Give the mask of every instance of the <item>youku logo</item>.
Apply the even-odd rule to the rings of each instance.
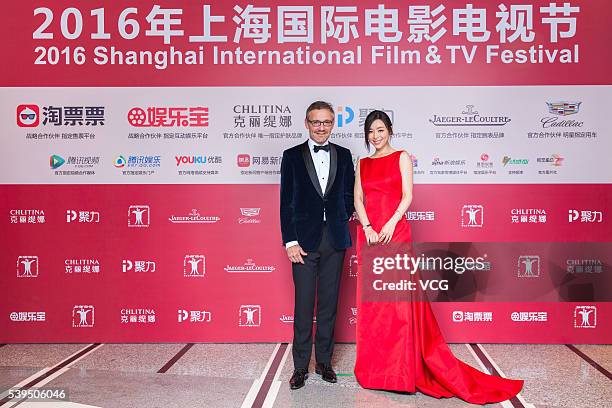
[[[561,101],[557,102],[546,102],[548,112],[557,116],[542,117],[541,122],[543,128],[583,128],[584,122],[571,119],[563,119],[559,118],[579,113],[581,102],[570,102]]]
[[[475,105],[466,105],[466,109],[461,112],[461,116],[457,115],[456,116],[440,115],[434,115],[432,119],[429,119],[429,122],[436,126],[504,126],[512,120],[506,116],[488,116],[480,115],[478,111],[474,110]]]
[[[182,164],[189,164],[202,165],[206,164],[207,160],[207,157],[202,155],[198,155],[188,156],[185,155],[181,156],[175,156],[176,164],[177,167],[181,165]]]

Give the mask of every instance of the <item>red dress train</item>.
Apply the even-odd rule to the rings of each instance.
[[[457,359],[446,344],[426,296],[418,292],[400,293],[397,301],[372,301],[365,292],[370,288],[364,286],[364,273],[360,270],[357,288],[357,304],[358,308],[355,375],[360,385],[365,388],[406,392],[412,393],[418,391],[437,398],[454,396],[475,404],[495,403],[512,398],[521,390],[524,381],[507,379],[483,373]],[[372,227],[378,232],[394,213],[401,199],[402,191],[399,163],[401,151],[379,158],[365,158],[360,161],[360,176],[367,213]],[[411,237],[410,223],[403,217],[397,225],[391,243],[410,245]],[[367,245],[363,231],[359,227],[357,245],[358,258],[361,266],[363,252]],[[419,279],[417,273],[409,279]]]

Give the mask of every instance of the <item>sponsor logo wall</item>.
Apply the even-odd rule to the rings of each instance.
[[[128,88],[68,88],[59,93],[52,88],[0,88],[2,117],[11,138],[7,141],[10,152],[28,151],[28,155],[6,154],[3,158],[0,182],[7,184],[81,184],[153,183],[159,184],[278,184],[283,150],[306,139],[303,111],[316,98],[328,99],[339,109],[331,141],[351,149],[355,160],[368,155],[364,145],[363,123],[368,112],[374,109],[386,110],[394,119],[394,145],[411,153],[417,184],[446,184],[484,183],[505,184],[609,183],[611,175],[607,165],[607,152],[612,150],[612,140],[606,136],[606,105],[600,102],[612,98],[612,88],[607,86],[580,86],[571,88],[572,103],[561,101],[568,88],[558,86],[536,87],[384,87],[384,94],[374,87],[326,87],[321,92],[306,88],[267,87],[197,88],[140,88],[137,94]],[[24,128],[22,121],[36,113],[22,113],[48,101],[69,107],[92,98],[104,107],[104,122],[73,121],[50,125],[42,120]],[[135,108],[144,116],[141,122],[133,118]],[[159,105],[175,100],[176,107]]]
[[[336,107],[336,124],[330,141],[351,149],[355,164],[366,155],[363,124],[370,110],[387,111],[394,124],[393,146],[409,151],[414,170],[414,199],[407,213],[418,253],[451,258],[483,256],[483,269],[460,266],[449,272],[426,263],[421,273],[449,280],[449,287],[430,296],[442,330],[449,342],[603,343],[612,341],[610,203],[612,199],[611,141],[607,109],[612,96],[609,44],[612,39],[598,16],[610,6],[602,1],[561,3],[534,0],[523,7],[450,1],[438,6],[393,5],[364,2],[333,7],[314,0],[294,7],[270,0],[254,9],[229,3],[211,5],[177,2],[125,11],[126,5],[108,4],[91,14],[90,5],[39,5],[29,1],[7,4],[7,16],[30,23],[14,29],[5,51],[14,60],[0,67],[0,116],[3,138],[0,165],[0,267],[0,284],[10,293],[0,305],[0,342],[98,342],[287,341],[292,337],[293,295],[291,268],[280,241],[279,206],[280,164],[283,150],[307,139],[303,113],[312,100],[325,99]],[[353,247],[347,253],[338,310],[337,341],[352,341],[359,313],[354,299],[359,262]],[[353,236],[359,223],[351,217]]]
[[[44,341],[84,341],[95,338],[105,341],[267,341],[290,340],[293,304],[290,266],[280,242],[278,214],[278,185],[171,185],[113,185],[111,198],[103,185],[60,185],[6,185],[2,188],[15,200],[0,209],[5,215],[5,236],[0,261],[14,272],[2,275],[2,284],[28,296],[10,297],[2,305],[4,341],[42,341],[40,327],[44,325]],[[594,196],[592,185],[507,185],[416,184],[414,204],[406,216],[412,224],[416,255],[439,256],[454,262],[454,270],[443,270],[428,261],[421,266],[423,278],[449,280],[449,289],[429,294],[449,341],[556,342],[568,335],[576,341],[596,343],[609,328],[611,246],[606,206],[609,195]],[[358,311],[354,303],[358,260],[353,248],[348,251],[344,268],[338,318],[338,340],[352,342]],[[482,268],[458,262],[460,257],[482,258]],[[479,209],[475,227],[465,209]],[[591,221],[596,208],[601,209],[601,222]],[[92,207],[88,200],[95,202],[96,210],[66,210]],[[532,330],[533,325],[542,325],[547,330]],[[352,233],[356,233],[357,221],[352,220]],[[547,222],[542,222],[544,208]],[[576,220],[573,211],[580,211]]]

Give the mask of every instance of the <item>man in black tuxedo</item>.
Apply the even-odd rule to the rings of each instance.
[[[295,293],[293,356],[295,370],[290,380],[291,389],[297,389],[303,386],[307,377],[312,347],[312,332],[314,304],[317,297],[315,348],[316,366],[315,371],[326,381],[336,383],[336,375],[331,366],[334,343],[334,330],[341,273],[346,249],[351,246],[348,222],[353,210],[354,169],[350,150],[328,142],[334,123],[335,115],[332,107],[329,103],[318,101],[311,104],[306,111],[305,125],[309,132],[309,141],[283,151],[281,169],[280,210],[282,237],[288,257],[291,261]]]

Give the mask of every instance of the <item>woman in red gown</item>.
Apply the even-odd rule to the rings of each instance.
[[[357,290],[358,308],[355,375],[360,385],[366,388],[414,393],[418,391],[437,398],[454,396],[475,404],[500,402],[514,397],[522,388],[523,381],[503,378],[483,373],[457,359],[451,352],[442,335],[425,293],[421,290],[397,291],[389,297],[376,299],[372,294],[370,283],[372,272],[362,267],[365,252],[379,251],[383,253],[390,248],[404,248],[410,253],[411,232],[410,225],[404,216],[412,199],[412,161],[405,151],[394,150],[389,143],[392,127],[389,117],[383,111],[372,111],[365,120],[366,145],[369,151],[370,143],[376,150],[372,156],[361,159],[357,167],[355,187],[355,208],[362,226],[358,230],[357,251],[360,268]],[[419,272],[402,276],[415,283],[419,278]]]

